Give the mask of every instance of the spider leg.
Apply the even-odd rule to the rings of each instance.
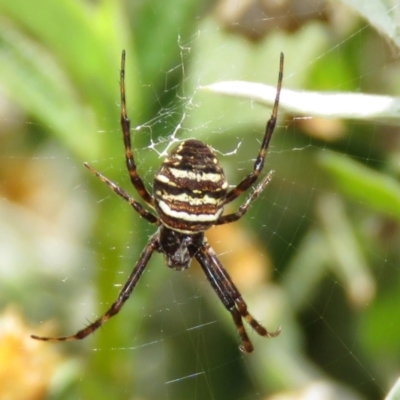
[[[131,205],[134,210],[140,214],[140,216],[147,220],[149,222],[153,224],[159,225],[159,220],[156,216],[144,209],[142,205],[136,201],[128,194],[124,190],[118,186],[88,164],[88,163],[84,163],[85,167],[87,168],[103,182],[109,186],[114,192],[125,200]]]
[[[125,302],[130,296],[145,269],[154,251],[158,249],[159,246],[158,233],[155,233],[151,238],[142,253],[132,272],[124,286],[120,292],[117,299],[105,313],[91,324],[72,335],[60,337],[46,337],[31,335],[31,338],[43,341],[51,341],[55,342],[64,341],[70,341],[82,339],[86,337],[95,331],[120,311]]]
[[[258,323],[248,311],[247,306],[240,293],[217,257],[214,251],[208,243],[204,243],[195,256],[202,268],[213,288],[226,308],[231,314],[243,344],[239,347],[242,352],[249,353],[253,352],[253,346],[248,336],[242,321],[243,318],[252,326],[259,335],[269,337],[276,337],[280,332],[280,328],[276,331],[271,333],[266,330],[262,325]]]
[[[281,90],[283,75],[284,56],[281,52],[280,59],[280,64],[278,80],[275,100],[270,119],[267,121],[264,137],[257,157],[254,164],[253,171],[248,175],[235,187],[228,192],[225,199],[224,204],[225,205],[233,201],[250,187],[258,178],[263,168],[270,141],[276,124],[279,104],[279,99]]]
[[[125,88],[125,50],[123,50],[121,58],[120,83],[121,109],[121,115],[120,119],[125,149],[126,164],[130,177],[131,182],[141,197],[150,207],[154,208],[154,202],[152,197],[146,189],[142,180],[137,171],[136,163],[135,162],[131,144],[130,129],[130,121],[127,114]]]
[[[214,225],[221,225],[232,222],[236,221],[242,217],[248,210],[250,206],[258,197],[269,183],[271,181],[274,171],[270,171],[262,181],[258,184],[244,204],[241,205],[236,213],[228,214],[220,217],[218,221]]]

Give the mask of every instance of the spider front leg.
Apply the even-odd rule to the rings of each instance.
[[[59,337],[46,337],[31,335],[31,338],[43,341],[51,341],[55,342],[64,341],[70,341],[83,339],[95,331],[120,311],[126,301],[130,296],[145,269],[152,255],[159,247],[159,243],[158,232],[151,237],[151,238],[142,253],[132,272],[124,286],[120,292],[117,299],[105,313],[91,324],[72,335]]]
[[[242,352],[249,353],[253,352],[253,346],[248,336],[242,321],[243,317],[260,336],[273,337],[278,336],[281,330],[280,326],[276,332],[268,332],[261,324],[260,325],[248,311],[247,306],[240,293],[217,257],[214,251],[206,241],[196,254],[195,257],[199,263],[216,293],[226,308],[231,314],[243,344],[239,347]]]
[[[257,186],[243,205],[239,209],[236,213],[229,214],[221,216],[216,222],[215,225],[221,225],[232,222],[236,221],[242,217],[248,210],[250,206],[258,197],[269,183],[271,181],[274,171],[270,171],[267,175]]]
[[[154,208],[154,200],[147,190],[140,176],[137,171],[137,167],[135,162],[131,144],[130,129],[130,121],[127,113],[125,89],[125,50],[123,50],[121,57],[120,82],[121,111],[120,119],[124,143],[126,164],[129,174],[131,182],[141,197],[150,207]]]
[[[284,57],[283,53],[280,54],[280,64],[278,80],[275,100],[271,116],[267,123],[263,140],[258,154],[253,167],[253,171],[247,176],[234,188],[227,193],[224,205],[228,204],[234,200],[249,188],[258,178],[263,168],[270,141],[276,125],[279,103],[279,99],[281,91],[283,75]]]
[[[136,201],[128,194],[121,188],[104,176],[104,175],[97,171],[87,163],[84,163],[84,166],[102,181],[110,187],[112,191],[121,197],[130,204],[135,211],[142,217],[152,224],[159,225],[160,223],[158,218],[150,212],[144,209],[142,205]]]

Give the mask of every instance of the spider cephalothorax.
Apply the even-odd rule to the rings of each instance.
[[[152,196],[147,190],[137,170],[131,145],[130,130],[130,122],[127,114],[125,94],[125,52],[122,52],[120,82],[121,104],[121,121],[125,150],[126,163],[131,181],[140,196],[149,208],[155,209],[156,215],[149,211],[117,185],[85,163],[85,166],[105,183],[117,194],[129,203],[140,216],[158,227],[149,240],[127,281],[120,292],[118,298],[104,314],[85,328],[70,336],[56,337],[40,337],[32,335],[34,339],[46,341],[65,341],[83,339],[97,329],[113,316],[118,313],[134,289],[149,261],[155,251],[163,254],[168,267],[178,270],[188,269],[193,258],[197,260],[222,303],[231,314],[242,341],[241,350],[248,353],[254,350],[243,324],[243,318],[261,336],[273,337],[278,335],[280,330],[270,333],[251,316],[241,295],[206,239],[204,233],[209,227],[233,222],[241,218],[271,180],[272,171],[267,174],[251,193],[247,200],[235,213],[223,215],[224,206],[237,198],[254,184],[262,171],[268,147],[276,124],[283,73],[283,54],[281,54],[277,91],[271,116],[267,123],[262,143],[251,172],[230,190],[223,170],[212,148],[200,141],[192,139],[181,142],[164,161],[154,178],[154,191]]]
[[[167,266],[176,270],[182,270],[188,268],[192,259],[196,254],[204,241],[204,234],[203,232],[192,234],[182,233],[163,226],[159,227],[159,237],[160,247],[159,252],[164,253],[165,262]]]

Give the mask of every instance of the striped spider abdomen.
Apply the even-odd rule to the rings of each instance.
[[[223,169],[211,147],[198,140],[190,139],[179,144],[165,160],[156,174],[154,180],[153,192],[155,208],[162,224],[172,230],[188,234],[203,232],[215,224],[222,214],[228,186]]]

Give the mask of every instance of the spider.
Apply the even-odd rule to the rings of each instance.
[[[150,238],[127,281],[120,292],[117,299],[105,313],[89,325],[70,336],[54,337],[46,337],[31,335],[33,339],[52,342],[79,340],[87,337],[120,311],[122,307],[133,291],[154,252],[162,253],[167,266],[178,271],[188,268],[193,258],[197,260],[214,290],[225,307],[230,312],[242,342],[239,348],[245,353],[250,353],[254,350],[243,323],[243,318],[260,336],[275,337],[280,333],[280,327],[274,332],[267,331],[248,311],[247,306],[243,298],[205,237],[205,231],[213,226],[227,224],[238,220],[245,215],[251,204],[260,194],[271,180],[273,171],[269,172],[235,213],[223,215],[224,206],[230,203],[250,188],[255,183],[263,169],[265,158],[276,123],[283,76],[284,56],[281,52],[277,89],[271,116],[266,125],[265,133],[252,172],[242,179],[240,183],[230,190],[221,166],[212,148],[199,140],[191,139],[181,142],[164,161],[155,175],[153,185],[153,195],[150,194],[138,172],[131,145],[130,130],[130,122],[127,112],[125,93],[125,50],[121,57],[120,82],[121,110],[120,119],[124,143],[126,164],[131,182],[142,199],[155,213],[149,211],[125,191],[86,163],[83,164],[114,192],[125,200],[139,215],[150,223],[157,226],[157,230]]]

